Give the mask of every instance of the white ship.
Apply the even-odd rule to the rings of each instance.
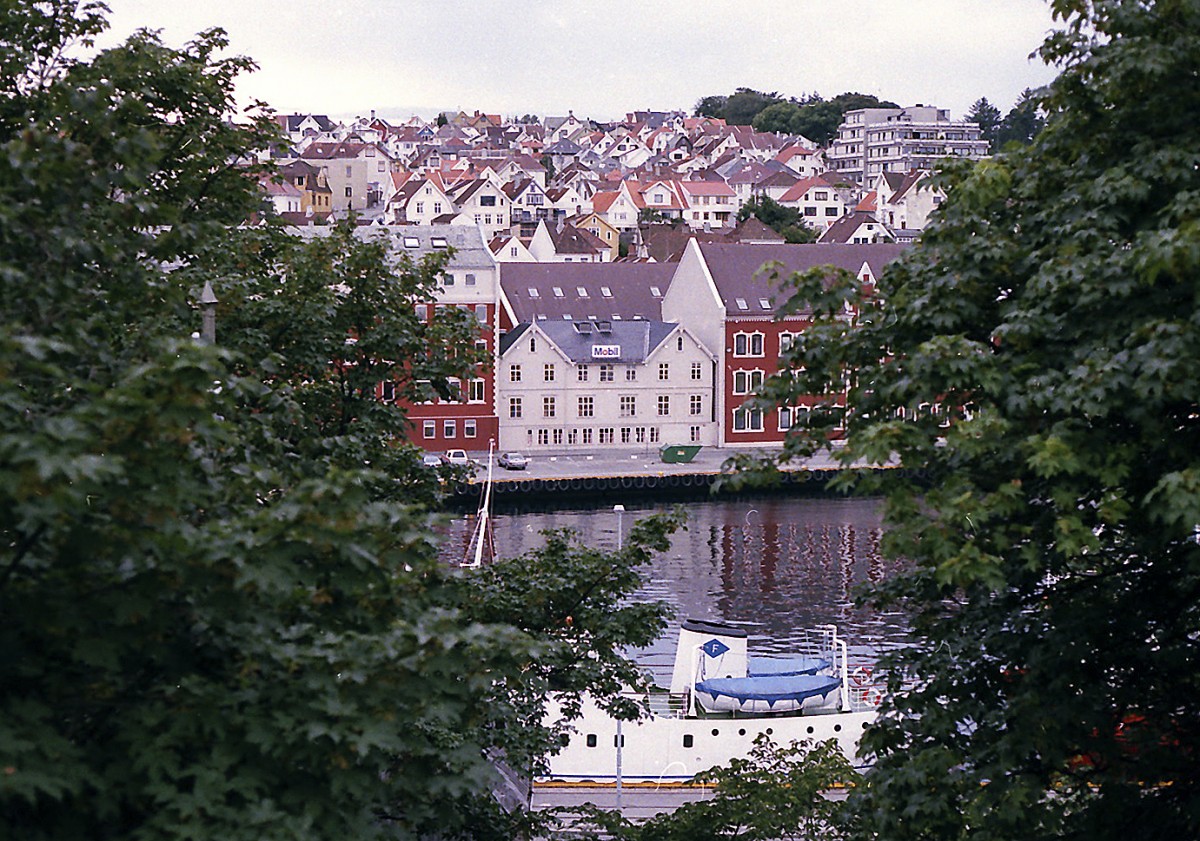
[[[866,764],[859,755],[860,736],[875,718],[879,695],[865,670],[848,673],[846,645],[833,626],[820,626],[809,632],[807,642],[790,657],[753,657],[747,651],[747,631],[731,625],[691,620],[682,624],[670,688],[640,696],[649,705],[650,715],[637,721],[616,721],[590,699],[585,699],[582,717],[576,720],[568,743],[550,759],[549,773],[534,780],[534,788],[556,786],[686,783],[699,773],[746,755],[760,733],[783,745],[802,740],[821,741],[834,739],[855,766]]]

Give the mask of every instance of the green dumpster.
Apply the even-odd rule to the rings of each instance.
[[[660,448],[661,460],[665,463],[690,463],[700,450],[702,445],[665,445]]]

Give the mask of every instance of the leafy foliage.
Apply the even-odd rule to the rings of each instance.
[[[744,221],[752,215],[783,236],[787,243],[810,243],[816,241],[817,233],[808,226],[803,216],[798,209],[781,205],[769,196],[764,195],[753,197],[744,203],[738,214],[738,221]]]
[[[895,103],[881,100],[872,95],[847,92],[825,101],[819,94],[814,93],[803,98],[777,102],[761,110],[753,119],[755,129],[803,136],[822,146],[828,146],[836,136],[838,127],[847,111],[863,108],[893,108],[898,107]]]
[[[662,626],[658,607],[625,605],[640,565],[671,524],[646,524],[616,556],[576,550],[562,537],[522,564],[466,577],[437,559],[434,483],[397,440],[403,412],[373,399],[375,384],[388,379],[414,397],[473,370],[474,324],[450,309],[427,325],[413,316],[415,302],[426,300],[442,266],[392,261],[383,245],[343,227],[307,242],[273,228],[236,229],[258,206],[257,171],[241,157],[276,138],[268,112],[233,113],[232,83],[251,63],[218,57],[225,36],[214,30],[176,51],[145,31],[85,62],[65,59],[72,39],[87,41],[104,28],[99,6],[56,0],[11,9],[0,21],[0,119],[20,128],[0,134],[0,614],[0,836],[27,839],[253,839],[416,837],[502,838],[526,830],[524,816],[504,817],[488,795],[494,751],[531,766],[554,738],[540,720],[540,688],[606,685],[626,674],[619,652]],[[218,345],[204,346],[188,338],[199,324],[195,300],[206,280],[219,291]],[[542,607],[574,593],[569,632]]]
[[[1010,143],[1026,146],[1030,144],[1045,125],[1045,119],[1039,108],[1039,95],[1031,89],[1026,89],[1014,106],[996,127],[992,139],[993,149],[1001,148]]]
[[[1190,117],[1200,106],[1200,10],[1193,2],[1058,2],[1052,5],[1065,27],[1046,41],[1041,55],[1063,67],[1060,77],[1035,102],[1049,117],[1028,148],[954,169],[939,220],[881,280],[875,294],[820,270],[798,278],[792,307],[812,309],[815,326],[797,339],[786,372],[768,382],[769,400],[787,401],[798,394],[824,395],[823,404],[787,443],[791,456],[827,448],[831,430],[845,430],[845,446],[834,451],[846,464],[899,465],[842,483],[886,495],[886,551],[912,560],[915,567],[874,594],[884,603],[903,602],[913,611],[917,645],[892,655],[892,698],[865,742],[879,757],[868,788],[853,797],[864,837],[917,838],[1112,837],[1146,831],[1158,837],[1200,836],[1200,713],[1196,643],[1200,635],[1200,547],[1196,542],[1200,377],[1193,362],[1200,347],[1197,125]]]

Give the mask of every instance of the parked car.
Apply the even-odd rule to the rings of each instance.
[[[517,452],[507,452],[502,454],[498,457],[497,462],[501,467],[511,470],[525,470],[529,460],[523,455]]]
[[[440,455],[433,453],[428,453],[423,456],[422,461],[423,466],[428,467],[436,467],[441,465],[442,461]]]
[[[446,464],[465,466],[471,463],[464,450],[460,449],[447,449],[441,457],[441,461]]]

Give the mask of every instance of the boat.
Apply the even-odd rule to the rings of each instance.
[[[697,774],[747,755],[760,734],[779,744],[807,740],[818,742],[834,739],[851,763],[862,769],[867,763],[859,753],[860,736],[876,717],[880,694],[872,685],[868,669],[849,670],[846,645],[834,626],[818,626],[805,633],[796,653],[785,657],[750,655],[747,630],[730,624],[690,619],[681,625],[670,686],[628,696],[642,701],[649,713],[636,721],[619,721],[606,713],[593,698],[584,697],[581,717],[575,720],[561,750],[549,758],[549,770],[533,780],[534,788],[565,786],[688,784]],[[559,714],[557,706],[552,705],[551,716]]]

